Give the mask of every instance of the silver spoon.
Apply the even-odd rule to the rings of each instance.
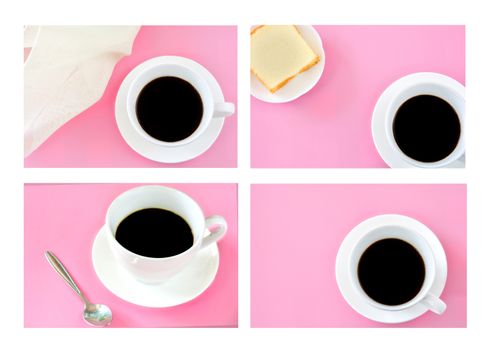
[[[112,320],[112,313],[110,309],[105,305],[101,304],[91,304],[88,300],[80,290],[64,266],[54,254],[50,251],[46,251],[45,255],[51,265],[55,270],[65,281],[77,294],[84,303],[84,313],[83,313],[85,321],[93,326],[102,327],[109,325]]]

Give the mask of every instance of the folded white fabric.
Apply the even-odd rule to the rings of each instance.
[[[98,101],[102,95],[110,78],[115,64],[124,56],[130,54],[139,27],[135,26],[38,26],[25,28],[24,47],[33,46],[24,66],[24,157],[29,155],[62,125]]]

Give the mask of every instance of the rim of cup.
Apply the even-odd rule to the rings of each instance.
[[[396,311],[406,309],[420,302],[430,291],[435,280],[436,266],[434,254],[430,245],[425,238],[416,231],[403,225],[395,224],[390,224],[377,227],[370,230],[364,235],[359,238],[349,256],[349,265],[348,269],[351,282],[355,287],[359,295],[367,301],[371,305],[377,308],[392,311]],[[425,271],[425,278],[422,286],[416,295],[410,300],[404,303],[397,305],[388,305],[380,303],[371,298],[364,290],[358,278],[358,264],[361,257],[368,247],[378,241],[384,239],[391,239],[389,238],[399,239],[411,245],[419,253],[423,260]],[[421,252],[420,246],[424,247],[425,253]],[[393,234],[393,232],[404,232],[397,234]],[[416,239],[418,244],[413,244]],[[359,245],[363,247],[358,249]]]
[[[148,141],[161,146],[172,147],[181,146],[190,143],[199,137],[208,127],[212,118],[213,102],[213,96],[206,80],[201,74],[187,65],[180,62],[178,63],[157,63],[138,72],[137,76],[133,79],[129,87],[126,100],[126,110],[127,108],[130,123],[134,130],[143,138]],[[203,107],[203,114],[198,128],[189,136],[181,140],[170,142],[160,140],[148,134],[141,126],[138,121],[136,110],[137,99],[143,88],[152,81],[161,77],[176,77],[184,80],[193,86],[199,94]]]
[[[415,77],[419,79],[412,79],[409,81],[405,81],[403,86],[399,87],[392,97],[386,112],[385,127],[388,142],[392,148],[404,162],[412,166],[422,168],[434,168],[443,167],[450,164],[463,156],[465,152],[465,103],[464,86],[452,78],[439,73],[421,72],[404,77],[407,78]],[[404,102],[418,95],[432,95],[440,98],[449,103],[456,113],[460,123],[460,136],[457,144],[453,151],[447,157],[435,162],[422,162],[414,159],[406,155],[400,148],[396,142],[393,133],[393,123],[398,110]]]
[[[113,199],[106,212],[105,221],[105,225],[110,237],[111,241],[124,251],[129,254],[143,260],[152,261],[169,261],[183,256],[199,247],[205,234],[204,215],[203,211],[194,199],[185,193],[176,189],[170,187],[155,185],[145,185],[132,188],[124,192],[120,193],[117,197]],[[166,257],[150,257],[138,254],[126,248],[116,240],[115,235],[118,226],[122,220],[119,220],[115,226],[114,230],[111,229],[110,220],[111,211],[113,211],[118,202],[126,200],[126,198],[144,191],[159,191],[168,193],[172,193],[183,198],[193,206],[195,210],[198,210],[198,215],[203,218],[202,222],[203,222],[202,230],[196,233],[193,226],[179,213],[175,213],[183,218],[188,224],[190,226],[193,237],[193,245],[186,250],[178,254]],[[149,208],[150,207],[143,207],[132,211],[128,211],[127,215],[123,217],[123,219],[138,210]],[[162,207],[158,207],[162,209],[169,210],[169,209]]]

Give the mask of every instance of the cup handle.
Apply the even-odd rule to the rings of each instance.
[[[213,118],[218,118],[227,117],[235,113],[235,107],[233,103],[227,102],[216,102],[214,106],[214,113]]]
[[[227,230],[227,223],[225,219],[221,216],[217,215],[209,216],[205,221],[205,225],[206,229],[211,233],[204,237],[201,244],[201,248],[204,248],[217,241],[222,238],[225,234]]]
[[[445,311],[447,306],[442,300],[435,296],[431,294],[429,294],[425,296],[425,298],[420,302],[424,305],[430,310],[435,313],[439,315],[443,314]]]

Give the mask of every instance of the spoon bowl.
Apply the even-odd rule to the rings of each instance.
[[[100,304],[89,304],[85,307],[83,315],[86,322],[94,326],[103,327],[109,324],[112,320],[112,313],[110,309],[106,305]]]

